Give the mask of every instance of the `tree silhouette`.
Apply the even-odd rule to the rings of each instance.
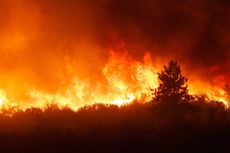
[[[187,80],[181,73],[181,71],[180,67],[176,61],[171,60],[168,64],[168,67],[164,66],[164,70],[160,73],[158,73],[158,79],[160,80],[160,84],[158,88],[154,90],[154,96],[153,100],[157,102],[172,102],[179,103],[189,101],[190,97],[190,96],[188,93],[188,89],[186,84]]]

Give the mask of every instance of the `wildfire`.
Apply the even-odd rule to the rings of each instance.
[[[0,106],[3,110],[11,106],[17,106],[17,108],[24,110],[31,107],[36,107],[44,109],[50,104],[55,104],[59,107],[62,108],[67,106],[74,110],[85,105],[90,105],[95,103],[99,103],[114,104],[119,106],[122,105],[127,104],[135,100],[138,101],[142,101],[146,102],[151,101],[152,97],[152,89],[158,88],[158,84],[157,72],[161,71],[157,69],[153,65],[151,59],[151,55],[148,53],[145,54],[142,61],[134,60],[126,51],[120,52],[110,51],[110,55],[107,63],[102,70],[103,80],[98,79],[95,83],[89,78],[82,80],[76,74],[70,83],[64,90],[56,92],[54,94],[43,92],[37,89],[30,89],[27,94],[29,98],[26,102],[22,102],[18,105],[8,100],[6,91],[2,89],[0,91]],[[201,82],[189,82],[189,86],[190,94],[203,93],[207,94],[208,98],[211,100],[217,100],[222,102],[228,107],[228,97],[226,92],[222,89],[215,87],[211,86]]]
[[[8,101],[6,97],[6,92],[4,90],[0,90],[0,107],[2,107],[4,103]]]
[[[150,101],[152,98],[152,93],[151,89],[155,89],[158,85],[157,74],[157,70],[153,66],[151,62],[151,57],[149,53],[145,55],[142,62],[139,62],[133,59],[125,52],[118,52],[110,51],[110,57],[108,62],[103,69],[102,72],[104,79],[103,81],[99,80],[97,82],[93,82],[88,79],[84,80],[80,80],[77,76],[74,77],[70,85],[65,89],[64,93],[57,93],[53,95],[49,94],[36,90],[30,90],[29,94],[34,104],[38,106],[43,108],[47,103],[57,103],[61,107],[68,106],[75,110],[80,107],[86,105],[97,103],[104,103],[120,105],[126,104],[131,102],[135,100],[139,100]]]
[[[190,90],[190,94],[194,94],[207,95],[207,99],[208,97],[210,101],[211,100],[216,101],[223,102],[226,107],[230,107],[229,106],[228,100],[229,101],[227,92],[221,88],[220,88],[217,86],[211,86],[204,83],[200,86],[200,87],[202,88],[197,88],[198,87],[194,82],[194,86],[192,83],[191,86],[189,89]]]

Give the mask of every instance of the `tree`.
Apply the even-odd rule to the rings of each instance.
[[[188,89],[186,84],[187,80],[181,73],[181,71],[180,67],[176,61],[171,60],[168,64],[168,67],[164,66],[164,70],[160,73],[158,73],[158,78],[160,81],[159,87],[158,88],[154,90],[154,96],[153,100],[157,102],[176,102],[174,103],[188,102],[190,98],[190,96],[188,93]]]

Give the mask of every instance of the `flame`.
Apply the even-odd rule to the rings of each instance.
[[[26,101],[20,102],[20,105],[9,100],[8,99],[6,90],[0,89],[0,106],[2,110],[17,106],[18,109],[26,110],[27,108],[36,107],[44,109],[51,104],[55,104],[59,107],[62,108],[67,106],[74,110],[76,110],[80,107],[97,103],[114,104],[119,106],[123,105],[128,104],[134,101],[138,101],[147,102],[152,100],[152,90],[158,87],[159,83],[158,79],[157,74],[160,70],[153,66],[151,55],[148,53],[146,53],[141,61],[136,60],[131,57],[126,51],[115,51],[111,50],[109,58],[107,63],[101,71],[102,75],[102,78],[95,79],[91,80],[91,78],[81,79],[76,75],[74,75],[70,82],[68,86],[61,90],[54,93],[49,93],[36,89],[30,88],[27,93],[28,98]],[[210,100],[215,100],[223,102],[228,108],[228,96],[225,90],[209,84],[205,84],[204,82],[191,80],[189,83],[189,90],[190,94],[206,94]],[[67,67],[73,72],[74,66],[67,62]]]
[[[6,92],[5,91],[1,89],[0,92],[0,106],[1,108],[4,104],[4,103],[8,101],[8,100],[6,96]]]
[[[152,93],[151,89],[157,88],[159,84],[157,74],[165,63],[165,59],[169,56],[173,56],[179,58],[185,58],[184,53],[181,56],[180,48],[184,49],[193,50],[193,43],[184,44],[180,36],[176,40],[174,35],[167,34],[167,32],[160,30],[162,35],[167,35],[161,41],[154,37],[149,38],[147,33],[142,31],[145,26],[130,24],[126,39],[132,38],[129,36],[136,36],[129,40],[129,46],[137,48],[136,51],[145,46],[152,46],[156,51],[159,57],[152,57],[148,52],[143,57],[134,58],[124,49],[126,45],[124,40],[120,38],[124,31],[114,24],[103,24],[110,18],[103,8],[96,10],[94,5],[89,5],[88,2],[76,5],[78,9],[63,9],[63,4],[58,4],[54,6],[47,3],[15,1],[9,1],[5,0],[1,6],[1,21],[0,44],[0,52],[2,58],[0,62],[0,110],[7,109],[14,107],[24,110],[31,107],[36,107],[44,109],[50,104],[54,103],[61,107],[69,107],[74,110],[85,105],[90,105],[96,103],[114,104],[119,106],[127,104],[133,101],[151,101],[152,97]],[[222,87],[229,81],[229,77],[224,75],[219,75],[216,79],[212,77],[214,84],[200,79],[198,75],[189,73],[188,78],[189,94],[207,94],[210,100],[215,100],[223,102],[227,107],[230,100],[229,90]],[[227,62],[227,66],[223,67],[214,66],[210,70],[214,75],[226,73],[225,67],[229,67],[229,62]],[[110,47],[108,60],[104,57],[108,53],[101,48]],[[90,68],[96,66],[100,74],[94,74]],[[139,40],[139,36],[142,32],[147,35],[143,36],[144,40]],[[75,18],[70,22],[65,22],[67,18]],[[168,51],[166,56],[165,52],[159,53],[159,49]],[[155,40],[160,44],[149,43]],[[97,16],[102,16],[99,23]],[[105,6],[103,1],[99,8]],[[180,41],[183,45],[178,45]],[[183,72],[190,71],[185,69]],[[179,55],[171,55],[175,53]],[[179,51],[173,52],[178,49]]]
[[[48,103],[57,103],[59,107],[63,107],[68,106],[75,110],[82,106],[97,103],[105,103],[110,104],[123,105],[131,102],[135,100],[139,100],[150,101],[152,98],[152,93],[151,89],[158,87],[157,70],[153,66],[151,62],[151,56],[147,53],[144,57],[142,62],[139,62],[133,59],[125,52],[117,52],[111,51],[109,61],[105,66],[102,71],[104,81],[98,80],[97,82],[93,82],[89,80],[91,79],[80,80],[76,75],[73,79],[70,85],[61,93],[59,92],[55,94],[48,94],[34,89],[29,91],[29,95],[31,98],[31,103],[39,107],[43,108]]]
[[[226,91],[223,89],[215,85],[216,86],[212,86],[209,84],[199,82],[201,83],[194,82],[196,83],[191,83],[189,87],[190,94],[194,94],[207,95],[207,96],[209,100],[222,102],[226,107],[229,107],[229,97]]]

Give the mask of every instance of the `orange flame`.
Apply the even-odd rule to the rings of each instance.
[[[150,54],[146,54],[142,62],[138,62],[134,60],[125,52],[121,52],[117,53],[111,51],[111,55],[108,62],[105,66],[102,71],[105,81],[98,81],[93,83],[88,79],[84,80],[80,80],[76,75],[71,83],[67,88],[64,93],[57,93],[53,95],[41,92],[37,90],[32,90],[28,93],[32,99],[33,103],[35,103],[35,107],[37,106],[42,108],[48,103],[56,102],[60,107],[69,106],[75,110],[78,108],[87,104],[100,103],[104,103],[120,105],[131,102],[135,100],[141,100],[150,101],[152,98],[152,94],[151,89],[158,87],[157,72],[152,65],[150,58]]]
[[[99,103],[114,104],[120,106],[131,102],[135,100],[147,102],[152,100],[152,93],[151,89],[157,88],[159,83],[158,84],[157,72],[160,72],[153,65],[151,61],[151,55],[148,53],[145,54],[142,61],[138,61],[129,56],[127,52],[120,52],[110,51],[110,56],[107,63],[102,70],[103,80],[99,79],[95,82],[93,82],[88,78],[84,80],[79,79],[77,75],[73,77],[71,82],[64,91],[59,91],[54,94],[43,92],[36,89],[29,89],[28,94],[29,99],[19,105],[7,99],[7,94],[4,90],[0,90],[0,107],[5,109],[9,107],[16,106],[19,108],[24,110],[31,107],[38,107],[42,109],[46,108],[47,104],[55,103],[61,108],[67,106],[74,110],[85,105],[90,105],[95,103]],[[222,101],[228,107],[228,101],[226,92],[222,89],[216,88],[202,82],[195,82],[189,81],[189,89],[191,94],[201,93],[205,93],[211,100],[215,100]]]

